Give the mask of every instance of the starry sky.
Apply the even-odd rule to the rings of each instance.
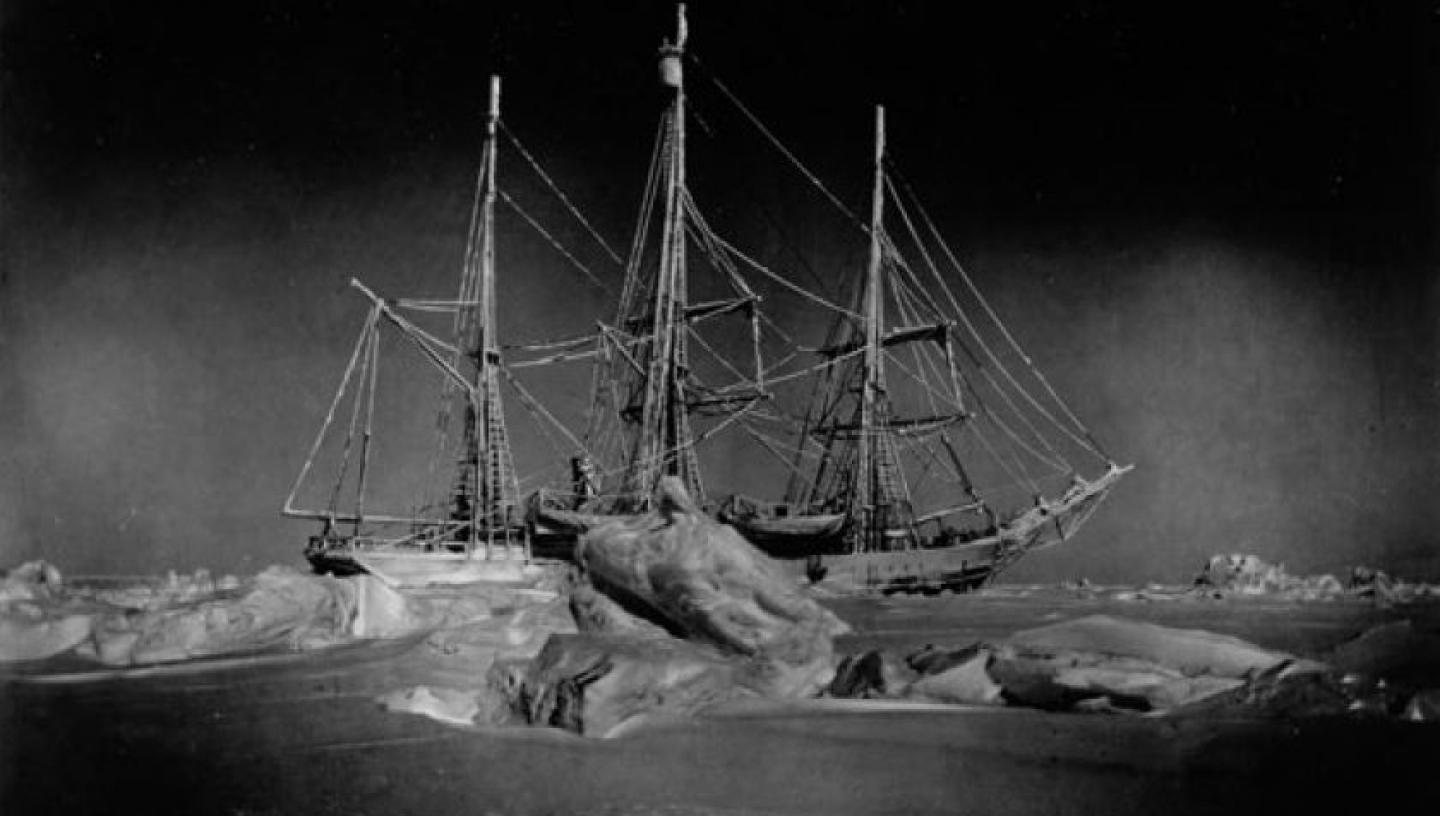
[[[1031,354],[1117,458],[1138,465],[1079,539],[1020,565],[1015,580],[1185,581],[1211,553],[1252,552],[1308,573],[1364,564],[1440,579],[1440,353],[1439,211],[1440,15],[1434,3],[787,3],[690,3],[692,75],[719,77],[851,207],[864,209],[873,104],[887,105],[892,157]],[[359,276],[382,290],[449,294],[458,272],[491,72],[505,75],[504,119],[614,245],[627,241],[661,104],[653,55],[674,24],[670,3],[132,3],[18,0],[0,10],[3,230],[0,269],[0,564],[42,556],[71,572],[252,571],[272,562],[297,563],[308,527],[277,515],[365,313],[346,283]],[[692,183],[719,228],[746,245],[789,252],[823,280],[864,251],[703,79],[696,78]],[[610,313],[620,274],[573,223],[557,231],[601,284],[554,258],[514,220],[501,223],[502,260],[521,272],[503,281],[506,336],[551,337]],[[583,375],[537,385],[549,401],[578,405],[588,385]],[[542,216],[562,216],[531,177],[503,183]],[[744,466],[720,456],[714,482],[743,481]],[[522,440],[517,458],[549,455]]]

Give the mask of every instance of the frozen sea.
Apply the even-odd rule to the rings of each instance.
[[[148,670],[104,674],[62,659],[0,672],[0,814],[778,814],[963,813],[967,814],[1354,813],[1402,802],[1440,803],[1440,725],[1348,717],[1305,720],[1208,720],[1048,713],[1030,710],[800,704],[740,708],[607,740],[586,739],[548,730],[459,728],[379,708],[376,694],[427,680],[412,639],[348,645],[320,652],[223,659]],[[1406,618],[1429,628],[1440,626],[1440,604],[1380,608],[1365,601],[1286,602],[1268,599],[1116,600],[1114,594],[1000,586],[968,596],[835,598],[824,600],[857,629],[838,643],[842,653],[881,647],[903,651],[929,643],[958,646],[1096,612],[1232,634],[1265,646],[1316,657],[1377,624]]]

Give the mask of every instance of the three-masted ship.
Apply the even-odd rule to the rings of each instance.
[[[658,59],[666,96],[634,231],[624,271],[614,318],[590,335],[534,347],[548,352],[539,359],[506,365],[495,331],[494,204],[498,83],[492,89],[492,107],[460,293],[453,302],[384,300],[358,284],[373,306],[320,437],[324,437],[345,394],[355,395],[339,480],[328,508],[296,510],[293,489],[285,513],[325,523],[306,551],[317,569],[450,574],[453,578],[516,575],[540,546],[560,555],[586,530],[612,519],[648,511],[661,478],[677,478],[696,503],[810,580],[837,579],[868,589],[966,590],[986,584],[1028,552],[1070,539],[1128,469],[1109,457],[1000,320],[897,171],[886,148],[883,108],[877,108],[869,219],[858,218],[715,77],[714,84],[788,161],[856,226],[868,255],[846,302],[806,288],[713,229],[689,184],[687,160],[687,21],[681,4],[674,38],[664,41]],[[376,515],[363,508],[379,325],[397,327],[445,377],[446,395],[464,414],[456,467],[442,512],[405,517]],[[575,364],[590,363],[591,397],[584,434],[561,430],[571,448],[568,479],[520,500],[498,389],[518,366]],[[738,435],[784,471],[770,499],[712,496],[702,449],[729,445]],[[807,349],[761,307],[778,294],[831,316],[830,330],[821,343]],[[418,328],[401,313],[408,309],[453,312],[453,337],[447,342]],[[359,452],[355,507],[343,513],[338,502],[355,447]],[[373,532],[384,524],[406,528],[390,536]],[[314,449],[296,484],[310,472]]]

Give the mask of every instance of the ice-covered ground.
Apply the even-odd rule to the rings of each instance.
[[[617,739],[589,740],[550,730],[459,728],[384,710],[374,699],[385,691],[427,683],[448,685],[455,671],[418,637],[357,643],[309,653],[279,654],[98,673],[76,664],[8,671],[0,686],[0,813],[515,813],[671,814],[772,813],[1116,813],[1357,812],[1377,801],[1432,799],[1440,789],[1430,768],[1440,751],[1440,726],[1378,718],[1332,717],[1300,722],[1252,719],[1186,720],[889,704],[811,702],[737,705],[700,720],[653,725]],[[1310,602],[1082,587],[1003,587],[967,596],[826,599],[857,630],[836,644],[843,654],[874,647],[903,650],[930,644],[959,646],[1062,620],[1105,614],[1236,635],[1266,647],[1318,658],[1381,623],[1405,620],[1426,631],[1440,627],[1440,606],[1430,601],[1388,607],[1355,597]]]

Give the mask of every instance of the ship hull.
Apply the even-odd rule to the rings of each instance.
[[[779,558],[803,557],[820,552],[840,552],[848,516],[844,514],[816,514],[776,515],[773,508],[762,508],[759,502],[736,497],[717,514],[717,520],[735,527],[746,539],[771,556]]]
[[[932,539],[917,547],[885,551],[828,553],[828,542],[818,542],[808,553],[770,553],[783,563],[791,574],[816,582],[824,581],[840,587],[886,592],[916,591],[930,593],[943,591],[964,592],[984,587],[1025,555],[1061,543],[1073,536],[1108,494],[1109,490],[1130,468],[1113,467],[1096,481],[1080,482],[1058,500],[1042,502],[998,528],[993,534],[962,542]]]
[[[964,592],[984,587],[1025,555],[1071,539],[1129,468],[1113,467],[1096,480],[1078,482],[1059,499],[1043,501],[995,529],[992,533],[967,540],[939,537],[926,538],[917,546],[884,551],[846,552],[844,515],[799,515],[775,519],[756,514],[740,517],[721,511],[717,520],[731,525],[759,549],[776,560],[790,575],[816,583],[824,582],[841,588],[888,592],[915,591],[932,593],[945,590]],[[543,541],[569,555],[577,538],[590,529],[628,516],[561,509],[536,500],[531,505],[532,535],[538,549]],[[897,531],[896,541],[904,539],[903,531]]]
[[[842,514],[834,514],[770,518],[753,515],[738,516],[723,509],[714,515],[717,521],[734,527],[750,542],[774,557],[795,556],[802,557],[814,551],[817,546],[840,546],[847,518]],[[558,507],[546,503],[542,496],[532,500],[529,516],[531,535],[537,549],[570,546],[587,531],[602,525],[632,518],[634,514],[589,512]]]
[[[462,542],[449,542],[453,547],[439,547],[427,550],[379,545],[359,546],[343,540],[326,540],[315,537],[304,554],[316,573],[340,576],[370,574],[393,586],[404,588],[417,588],[488,583],[513,584],[526,582],[538,574],[539,567],[527,558],[522,547],[495,547],[487,554],[483,548],[466,551]]]

